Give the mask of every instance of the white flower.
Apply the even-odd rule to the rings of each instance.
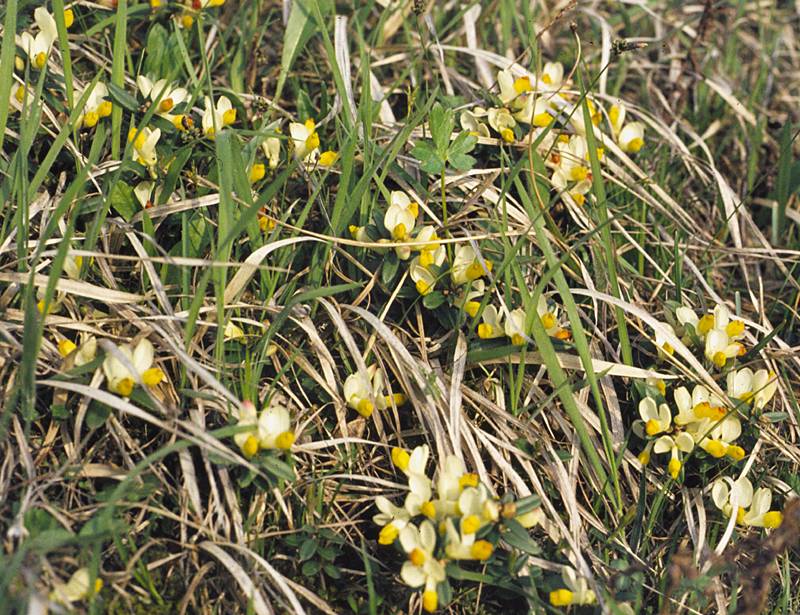
[[[391,396],[383,395],[384,378],[382,372],[375,363],[367,368],[366,377],[359,372],[349,375],[343,386],[344,398],[348,405],[366,418],[370,416],[375,408],[384,409],[393,404],[399,406],[406,402],[405,394],[397,393]]]
[[[270,406],[263,410],[258,421],[259,447],[262,449],[279,449],[286,450],[290,448],[295,440],[295,435],[291,428],[291,418],[288,409],[282,405],[273,401]]]
[[[135,160],[143,166],[148,167],[152,171],[157,163],[157,154],[156,147],[161,135],[161,130],[157,128],[153,130],[147,127],[143,127],[139,131],[133,126],[129,132],[128,139],[133,145],[133,155]]]
[[[186,101],[189,97],[188,90],[182,87],[178,87],[173,84],[168,84],[165,79],[160,79],[154,82],[144,75],[139,75],[136,80],[138,89],[144,98],[150,100],[153,104],[157,103],[156,114],[170,121],[175,117],[169,113],[178,105]],[[224,122],[220,121],[220,125]]]
[[[573,605],[589,605],[596,603],[596,597],[593,591],[589,589],[587,581],[582,577],[578,577],[577,572],[571,567],[565,567],[562,572],[562,579],[567,587],[556,590],[551,592],[549,598],[552,605],[557,607]]]
[[[474,248],[470,244],[457,246],[451,268],[451,276],[452,282],[456,285],[463,285],[476,280],[492,270],[492,263],[487,260],[479,258]]]
[[[487,138],[490,137],[490,132],[488,126],[479,118],[487,112],[479,107],[475,107],[474,111],[465,110],[460,113],[460,124],[463,130],[474,136]],[[483,110],[483,114],[479,113]]]
[[[103,82],[97,82],[89,94],[83,109],[83,112],[76,122],[78,126],[90,128],[95,126],[101,118],[107,117],[111,114],[113,106],[111,102],[105,99],[109,96],[107,87]],[[81,97],[83,93],[78,93],[77,96]]]
[[[693,389],[691,395],[685,387],[680,387],[674,391],[674,398],[678,413],[674,418],[676,425],[684,425],[705,419],[720,420],[726,416],[726,411],[723,400],[711,392],[703,385],[698,384]]]
[[[499,93],[499,97],[503,104],[508,104],[518,96],[520,92],[516,89],[515,85],[517,82],[514,78],[510,70],[500,70],[497,75],[497,80],[500,92]]]
[[[478,326],[477,332],[480,339],[491,339],[501,337],[505,334],[505,329],[503,324],[501,315],[495,306],[491,305],[487,305],[482,313],[482,321]]]
[[[81,366],[93,361],[96,355],[97,341],[94,336],[86,334],[81,334],[81,338],[80,345],[77,345],[66,337],[58,342],[58,350],[60,355],[65,359],[71,355],[72,357],[72,365],[77,366]]]
[[[454,455],[450,455],[445,458],[444,463],[440,466],[436,482],[438,499],[434,502],[437,514],[441,517],[455,515],[458,509],[458,501],[463,489],[467,487],[478,487],[478,478],[476,474],[467,473],[462,459]]]
[[[468,487],[464,488],[458,499],[458,509],[462,515],[460,526],[461,533],[466,535],[473,534],[485,525],[498,521],[500,514],[500,507],[498,503],[490,494],[484,484],[480,484],[476,487]]]
[[[152,181],[142,181],[134,187],[134,195],[144,210],[154,206],[154,202],[158,201],[162,190],[162,186],[156,186]]]
[[[558,318],[558,307],[554,305],[551,309],[544,295],[540,295],[537,304],[537,314],[548,336],[563,340],[568,339],[570,335],[569,330],[560,326]]]
[[[737,523],[749,526],[773,528],[780,526],[782,519],[782,512],[770,510],[772,497],[771,491],[767,488],[760,488],[754,492],[752,485],[746,477],[741,477],[735,481],[727,477],[723,477],[714,482],[712,489],[712,498],[716,506],[728,517],[736,510]]]
[[[697,333],[698,331],[699,319],[695,312],[690,308],[686,306],[681,306],[676,309],[675,314],[679,324],[684,326],[688,324],[692,326]]]
[[[426,611],[431,612],[435,611],[438,605],[436,586],[447,578],[443,564],[434,558],[434,552],[436,545],[436,532],[432,524],[426,520],[421,523],[419,529],[411,523],[402,529],[399,536],[401,545],[409,559],[404,564],[401,570],[401,579],[412,588],[424,587],[423,596],[423,606]]]
[[[519,99],[522,104],[520,109],[512,116],[521,123],[532,125],[538,127],[543,127],[547,126],[552,122],[554,118],[550,111],[550,103],[542,96],[531,93],[527,93]]]
[[[463,528],[464,523],[462,519],[462,528],[460,533],[456,528],[452,518],[448,518],[445,522],[445,531],[447,539],[445,550],[447,557],[454,560],[476,560],[483,561],[489,558],[493,552],[494,548],[492,544],[485,540],[476,540],[475,532],[465,532]]]
[[[509,143],[513,143],[515,139],[513,129],[516,125],[516,121],[508,109],[502,108],[489,108],[487,114],[488,124],[498,133],[505,142]]]
[[[411,453],[399,447],[392,448],[391,455],[393,464],[401,470],[408,477],[419,475],[425,476],[427,463],[430,455],[429,447],[426,445],[421,445],[414,448]]]
[[[511,339],[512,344],[517,345],[524,345],[527,336],[526,327],[526,322],[527,316],[523,308],[517,308],[510,312],[504,324],[504,334]]]
[[[777,391],[778,383],[777,377],[773,372],[769,372],[765,369],[760,369],[755,372],[746,366],[738,371],[732,371],[727,374],[727,392],[730,397],[753,404],[754,408],[763,409]]]
[[[238,418],[237,427],[242,429],[234,435],[234,441],[246,458],[250,458],[258,452],[259,445],[258,424],[258,417],[255,405],[250,400],[244,400],[238,412]]]
[[[273,169],[276,168],[280,160],[280,140],[276,137],[268,137],[261,142],[261,148],[268,161],[269,167]]]
[[[682,465],[680,452],[687,453],[692,451],[694,447],[694,440],[691,435],[685,432],[681,432],[675,436],[663,435],[655,441],[653,449],[656,454],[670,453],[671,458],[668,464],[668,470],[673,479],[677,479],[679,473]]]
[[[205,107],[202,118],[202,127],[204,135],[211,139],[215,138],[216,132],[220,131],[224,128],[233,124],[236,120],[236,111],[233,107],[229,98],[225,96],[221,96],[215,106],[209,97],[204,98]]]
[[[16,36],[16,44],[22,48],[26,53],[31,64],[35,68],[41,70],[45,66],[54,42],[57,38],[57,27],[54,17],[43,7],[38,7],[34,12],[34,20],[39,28],[39,32],[34,36],[28,32],[24,32],[20,35]]]
[[[294,155],[298,158],[306,163],[314,164],[319,154],[320,140],[316,129],[314,120],[310,118],[303,123],[295,122],[290,123],[289,127],[290,135],[294,143]]]
[[[144,337],[132,351],[128,344],[116,347],[118,351],[134,369],[134,373],[113,353],[108,353],[105,358],[102,367],[108,383],[109,390],[125,397],[129,397],[136,383],[140,382],[148,386],[155,386],[164,379],[164,373],[157,367],[152,367],[154,360],[154,346]]]
[[[414,283],[419,294],[423,296],[428,294],[433,291],[436,282],[436,278],[429,268],[420,264],[420,257],[416,257],[410,262],[409,269],[409,275]],[[440,265],[444,258],[443,256],[440,262],[435,264]]]
[[[644,144],[644,124],[640,122],[633,122],[624,126],[617,138],[618,144],[623,151],[629,153],[638,153]]]
[[[667,404],[663,403],[659,406],[653,398],[645,397],[640,402],[638,407],[640,416],[644,424],[646,432],[648,436],[654,436],[669,430],[672,420],[671,412]]]
[[[564,66],[559,62],[547,62],[543,68],[541,80],[544,85],[541,89],[544,91],[556,91],[562,87],[564,74]]]
[[[411,208],[404,208],[392,203],[387,210],[384,217],[384,226],[391,235],[393,241],[401,243],[407,243],[411,241],[410,234],[416,223],[416,218]],[[411,254],[411,246],[397,246],[395,249],[398,256],[401,260],[407,260]]]
[[[732,444],[741,434],[741,424],[737,416],[731,415],[719,421],[714,421],[710,419],[705,419],[691,424],[687,430],[701,448],[714,457],[719,458],[728,455],[737,460],[741,459],[744,455],[744,450]]]
[[[67,583],[56,583],[49,596],[50,600],[57,603],[68,606],[72,603],[81,601],[100,591],[103,585],[102,579],[96,578],[93,587],[90,582],[91,578],[89,570],[85,567],[77,570],[70,578]]]
[[[399,535],[400,531],[407,525],[411,517],[406,509],[393,505],[385,496],[378,496],[376,499],[376,505],[379,509],[380,513],[373,516],[373,520],[377,525],[381,526],[378,542],[383,545],[393,544]]]
[[[573,135],[566,144],[560,144],[558,148],[557,164],[552,176],[551,180],[556,188],[563,189],[571,182],[580,182],[588,179],[590,171],[587,164],[588,158],[588,148],[587,143],[584,137],[580,135]]]
[[[720,368],[724,367],[728,359],[738,356],[743,350],[743,346],[737,342],[733,342],[725,330],[716,328],[709,331],[706,336],[705,343],[705,355],[707,359],[713,362],[716,366]]]

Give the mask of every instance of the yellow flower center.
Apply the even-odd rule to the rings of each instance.
[[[705,450],[711,455],[716,458],[720,458],[726,455],[727,450],[727,446],[722,442],[718,440],[710,440],[705,446]]]
[[[24,85],[20,85],[22,86],[18,86],[15,92],[15,98],[17,102],[22,103],[24,101],[26,94],[26,89]]]
[[[724,367],[727,360],[725,353],[720,350],[713,355],[712,360],[715,365],[720,368]]]
[[[677,479],[679,473],[681,468],[681,462],[676,458],[672,458],[668,465],[668,470],[673,479]]]
[[[148,386],[154,386],[160,383],[164,378],[164,374],[162,370],[156,367],[145,370],[141,375],[143,383]]]
[[[490,557],[494,548],[492,544],[484,540],[479,540],[473,544],[470,550],[471,555],[474,559],[483,561]]]
[[[710,314],[706,314],[699,320],[697,328],[699,335],[706,335],[714,326],[714,316]]]
[[[133,379],[129,378],[124,378],[119,381],[116,386],[116,392],[124,397],[129,397],[131,394],[134,387],[134,383]]]
[[[423,592],[423,606],[424,610],[428,612],[432,612],[436,611],[438,604],[438,596],[436,591],[432,590],[427,590]]]
[[[478,475],[474,473],[465,473],[460,477],[459,482],[459,486],[462,490],[467,487],[477,487],[478,483]]]
[[[33,59],[33,63],[34,67],[38,69],[42,69],[45,65],[47,61],[47,54],[44,52],[38,52]]]
[[[64,11],[64,17],[65,27],[68,29],[73,25],[74,21],[74,14],[71,8]]]
[[[557,339],[564,341],[570,339],[571,333],[569,329],[565,328],[558,328],[560,329],[554,333],[553,337]]]
[[[508,143],[514,143],[515,139],[514,133],[512,129],[508,128],[505,128],[500,131],[500,134],[503,140]]]
[[[408,232],[404,223],[399,223],[391,230],[392,238],[396,241],[402,241],[407,238]]]
[[[552,84],[552,80],[551,76],[547,73],[544,73],[542,77],[542,82],[548,85]]]
[[[550,592],[549,599],[552,606],[560,607],[572,605],[573,600],[573,593],[569,590],[565,588],[563,588]]]
[[[266,168],[264,164],[260,163],[254,163],[250,171],[249,176],[250,183],[254,183],[260,180],[265,176],[266,172]]]
[[[276,448],[283,450],[287,450],[291,447],[295,440],[295,435],[293,431],[285,431],[278,436],[275,443]]]
[[[98,105],[97,110],[98,115],[102,118],[110,116],[112,112],[113,108],[112,102],[108,101],[103,101]]]
[[[194,121],[189,117],[183,114],[179,114],[172,118],[172,123],[175,128],[179,131],[185,131],[190,129],[194,126]]]
[[[511,336],[511,341],[513,345],[520,346],[525,344],[525,340],[523,336],[522,335],[517,333]]]
[[[468,301],[464,306],[464,310],[471,318],[475,318],[480,307],[480,302],[476,301]]]
[[[243,454],[247,459],[251,458],[258,452],[259,446],[259,442],[258,438],[251,434],[246,440],[243,444],[241,448]]]
[[[666,354],[671,355],[674,353],[674,348],[668,342],[664,342],[661,347],[661,348]]]
[[[649,464],[650,459],[650,455],[649,451],[645,450],[641,452],[640,452],[637,458],[642,466],[645,466]]]
[[[640,137],[635,137],[628,142],[625,148],[627,152],[634,153],[638,153],[644,145],[644,140]]]
[[[420,507],[420,512],[425,516],[430,519],[434,519],[436,516],[436,511],[435,504],[430,501],[425,501]]]
[[[58,342],[58,352],[62,357],[66,357],[78,347],[72,341],[67,339],[64,339]]]
[[[434,259],[433,252],[429,250],[424,249],[420,251],[419,260],[419,264],[423,267],[427,268],[434,263]]]
[[[165,113],[170,111],[174,106],[174,102],[172,98],[168,97],[169,98],[162,99],[159,105],[159,111]]]
[[[570,175],[570,179],[574,181],[582,181],[586,179],[589,175],[589,171],[587,167],[581,166],[576,166],[571,169]]]
[[[403,471],[406,471],[409,465],[410,461],[410,457],[409,453],[405,450],[398,447],[392,448],[391,455],[392,461],[394,465]]]
[[[193,16],[187,13],[186,13],[181,16],[180,22],[182,27],[186,29],[190,29],[193,26],[194,20]]]
[[[399,534],[399,530],[393,524],[389,524],[380,529],[378,541],[380,545],[390,545],[394,543],[397,538]]]
[[[742,508],[737,509],[737,514],[736,523],[740,525],[744,523],[744,520],[747,513],[746,509]]]
[[[663,431],[661,425],[659,421],[651,418],[646,422],[645,427],[646,432],[648,436],[653,436]]]
[[[358,403],[356,409],[359,414],[365,418],[368,418],[372,413],[374,409],[374,405],[372,403],[369,399],[361,399]]]
[[[608,113],[610,122],[614,126],[616,126],[618,122],[620,113],[620,108],[616,105],[612,105]]]
[[[494,335],[494,329],[492,325],[488,323],[481,323],[478,327],[477,331],[479,338],[484,339],[491,339]]]
[[[764,516],[764,527],[773,529],[779,527],[782,523],[783,517],[782,512],[778,511],[769,511]]]
[[[480,519],[475,515],[469,515],[462,520],[462,529],[465,534],[472,534],[476,532],[480,527]]]
[[[547,312],[541,316],[541,320],[543,327],[547,330],[553,328],[556,324],[556,318],[552,312]]]
[[[465,275],[468,281],[473,281],[479,278],[484,274],[484,270],[480,263],[476,260],[474,261],[467,267]]]
[[[338,153],[331,150],[329,150],[322,153],[319,158],[319,164],[326,167],[331,166],[335,163],[338,158]]]
[[[539,127],[544,127],[549,125],[553,121],[553,117],[547,112],[544,112],[534,115],[533,120],[533,125]]]
[[[223,114],[222,119],[223,126],[228,126],[232,124],[236,121],[236,109],[227,109]]]
[[[531,86],[530,78],[526,76],[518,78],[514,81],[513,87],[517,94],[521,94],[525,92],[531,91],[532,87]]]
[[[414,548],[409,554],[409,559],[414,566],[420,567],[424,564],[426,559],[425,554],[422,550],[418,548]]]
[[[410,202],[407,208],[412,214],[415,218],[418,217],[419,213],[419,204],[416,202]],[[434,233],[431,238],[433,239],[437,239],[436,234]]]
[[[99,114],[95,111],[91,111],[86,113],[83,119],[83,125],[88,128],[92,128],[98,123],[99,119]]]
[[[735,445],[730,445],[727,449],[726,453],[728,457],[732,458],[733,460],[738,461],[742,460],[745,456],[745,451],[742,447]]]
[[[432,285],[431,285],[423,279],[419,279],[415,284],[416,289],[419,294],[423,296],[429,294],[433,289]]]
[[[726,328],[726,332],[729,337],[736,337],[740,335],[744,332],[745,326],[743,321],[739,320],[734,320],[729,323]]]

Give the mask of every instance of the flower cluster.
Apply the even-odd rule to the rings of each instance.
[[[394,465],[407,476],[409,491],[402,506],[397,506],[384,496],[376,497],[376,505],[379,511],[372,520],[381,527],[377,541],[382,545],[398,544],[406,557],[400,573],[403,581],[412,588],[422,588],[422,603],[425,611],[434,612],[440,603],[441,585],[447,582],[447,562],[463,560],[486,561],[491,557],[496,545],[490,540],[491,530],[502,520],[512,519],[525,528],[532,527],[541,521],[543,513],[537,508],[524,509],[513,502],[504,504],[492,496],[487,487],[480,482],[477,475],[467,472],[463,460],[455,455],[448,456],[430,478],[426,470],[430,454],[428,445],[420,445],[410,452],[400,448],[392,448],[391,457]]]
[[[681,305],[674,311],[675,327],[665,324],[689,348],[696,348],[700,359],[705,359],[708,366],[723,372],[725,383],[724,393],[715,393],[704,384],[694,384],[691,391],[685,385],[674,388],[671,405],[667,403],[667,387],[663,381],[650,381],[650,391],[656,390],[660,395],[650,392],[639,402],[640,421],[634,425],[635,431],[648,442],[638,458],[644,466],[649,462],[651,452],[669,455],[667,469],[672,478],[678,480],[686,455],[701,450],[711,459],[727,459],[735,463],[745,458],[747,452],[738,442],[743,434],[743,418],[754,417],[768,405],[777,391],[778,381],[774,373],[764,368],[736,367],[736,359],[746,353],[743,341],[746,331],[744,320],[733,317],[725,305],[719,304],[705,314],[699,315],[689,307]],[[737,523],[745,526],[774,528],[781,524],[781,511],[771,511],[772,493],[766,486],[755,490],[746,475],[735,479],[721,475],[712,485],[711,494],[715,505],[728,517],[735,515]],[[674,349],[666,340],[658,338],[656,343],[662,355],[673,355]]]

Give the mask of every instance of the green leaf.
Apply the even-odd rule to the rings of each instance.
[[[382,284],[389,285],[396,275],[399,267],[399,259],[394,251],[387,253],[387,254],[384,260],[381,273]]]
[[[440,306],[445,302],[445,296],[441,292],[435,291],[430,293],[429,293],[424,296],[422,302],[425,307],[430,310],[434,310]]]
[[[443,107],[438,101],[431,110],[429,117],[429,124],[431,135],[437,151],[443,158],[447,150],[454,125],[454,116],[452,111]]]
[[[326,575],[333,579],[337,579],[341,578],[341,573],[339,569],[335,566],[331,564],[325,564],[323,568]]]
[[[144,65],[143,74],[152,77],[160,77],[162,73],[162,63],[167,45],[168,34],[165,28],[159,23],[155,23],[148,32],[146,44],[146,55]]]
[[[133,188],[127,184],[120,182],[116,182],[111,189],[109,197],[112,209],[118,214],[128,223],[138,210],[137,204]]]
[[[541,548],[530,536],[528,532],[520,523],[513,519],[504,520],[504,524],[508,531],[504,532],[502,535],[503,540],[510,545],[522,551],[531,555],[537,555],[541,552]]]
[[[89,429],[95,429],[103,425],[111,413],[111,407],[95,401],[92,401],[89,406],[86,415],[86,424]]]
[[[448,157],[451,158],[455,155],[465,154],[473,150],[477,143],[477,139],[476,137],[465,132],[461,132],[450,144],[448,148]]]
[[[448,160],[453,168],[459,171],[467,171],[473,168],[476,163],[476,159],[470,155],[460,154],[449,154]]]
[[[311,576],[315,575],[320,571],[321,565],[319,561],[307,561],[302,565],[301,571],[304,576]]]
[[[139,105],[137,99],[130,94],[123,88],[113,83],[108,83],[107,86],[111,100],[116,104],[132,112],[138,111]]]
[[[276,477],[290,482],[295,480],[294,470],[285,462],[273,456],[265,455],[260,460],[262,467],[269,473]]]
[[[298,556],[300,561],[304,561],[308,560],[316,553],[317,549],[317,544],[316,540],[312,538],[309,538],[304,541],[300,547]]]

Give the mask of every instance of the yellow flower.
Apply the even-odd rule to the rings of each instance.
[[[561,607],[572,605],[590,605],[596,603],[596,597],[594,593],[588,586],[588,582],[583,577],[578,577],[577,573],[572,567],[566,566],[562,571],[562,579],[567,587],[556,590],[550,593],[549,599],[552,605]]]
[[[144,75],[139,75],[136,80],[137,86],[143,97],[150,100],[152,104],[157,104],[155,113],[171,122],[175,125],[175,118],[180,116],[171,115],[169,112],[189,98],[188,90],[182,87],[177,87],[169,83],[164,79],[160,79],[154,82]],[[178,123],[182,126],[182,122]]]
[[[101,118],[107,117],[111,114],[113,107],[111,101],[105,100],[109,95],[107,87],[104,83],[98,82],[90,92],[84,106],[82,115],[77,119],[77,127],[93,128]]]
[[[250,183],[255,183],[263,179],[266,174],[266,168],[264,164],[260,163],[254,163],[251,167],[249,173],[249,179]]]
[[[318,133],[316,131],[316,125],[314,120],[310,118],[303,123],[295,122],[290,123],[289,128],[290,135],[294,144],[294,155],[305,163],[311,164],[315,163],[319,154],[320,141]]]

